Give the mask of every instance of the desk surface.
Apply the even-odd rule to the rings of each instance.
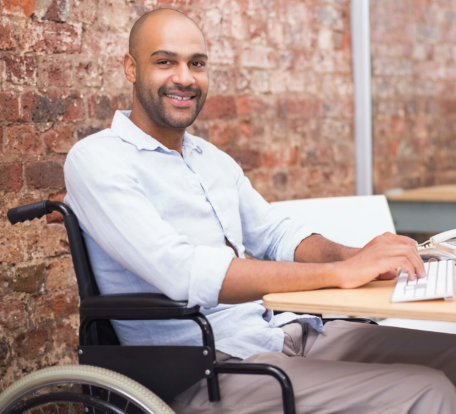
[[[328,314],[340,314],[354,316],[360,316],[384,318],[392,317],[397,318],[429,320],[449,321],[456,322],[456,300],[452,301],[440,300],[399,303],[391,303],[390,298],[395,280],[388,281],[375,281],[356,289],[324,289],[312,291],[268,294],[263,297],[266,308],[284,311],[291,311],[307,313]]]
[[[438,185],[440,186],[420,187],[422,188],[409,189],[393,193],[387,195],[387,199],[390,201],[399,201],[406,202],[410,201],[433,202],[456,202],[456,185]]]

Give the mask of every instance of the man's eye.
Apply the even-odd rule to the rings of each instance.
[[[192,66],[198,68],[204,68],[206,65],[206,63],[202,61],[194,61],[196,62],[192,62]]]
[[[161,60],[157,61],[157,64],[160,65],[166,65],[170,64],[170,61],[168,60]]]

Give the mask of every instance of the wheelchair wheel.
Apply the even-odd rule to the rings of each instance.
[[[93,414],[106,413],[128,413],[175,414],[173,410],[151,391],[135,381],[121,374],[102,368],[84,365],[68,365],[47,368],[31,373],[8,387],[0,396],[0,414],[45,413],[65,414],[76,413],[89,413]]]

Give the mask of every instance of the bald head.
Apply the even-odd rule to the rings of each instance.
[[[130,32],[129,41],[129,53],[136,59],[138,56],[138,50],[145,33],[143,29],[147,26],[162,25],[169,21],[177,21],[182,20],[182,22],[193,25],[201,34],[204,40],[204,37],[200,29],[196,23],[182,12],[174,9],[165,8],[161,8],[146,13],[136,20]]]

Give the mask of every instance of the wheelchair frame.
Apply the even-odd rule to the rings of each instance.
[[[67,234],[81,301],[80,307],[79,358],[80,364],[97,366],[118,372],[144,385],[166,401],[170,401],[177,395],[201,379],[207,379],[209,401],[220,401],[218,374],[235,374],[268,375],[276,379],[281,386],[283,410],[285,414],[295,414],[295,408],[293,388],[290,379],[282,369],[268,364],[262,364],[223,362],[216,360],[214,339],[211,327],[205,316],[199,312],[199,306],[188,307],[185,301],[173,301],[162,294],[136,294],[100,295],[95,280],[77,218],[69,206],[57,201],[44,200],[39,202],[18,207],[8,210],[8,218],[12,224],[41,217],[54,211],[62,213]],[[202,346],[120,346],[110,323],[111,319],[132,320],[171,319],[191,319],[200,326],[202,334]],[[149,376],[149,372],[160,372],[157,377]]]

